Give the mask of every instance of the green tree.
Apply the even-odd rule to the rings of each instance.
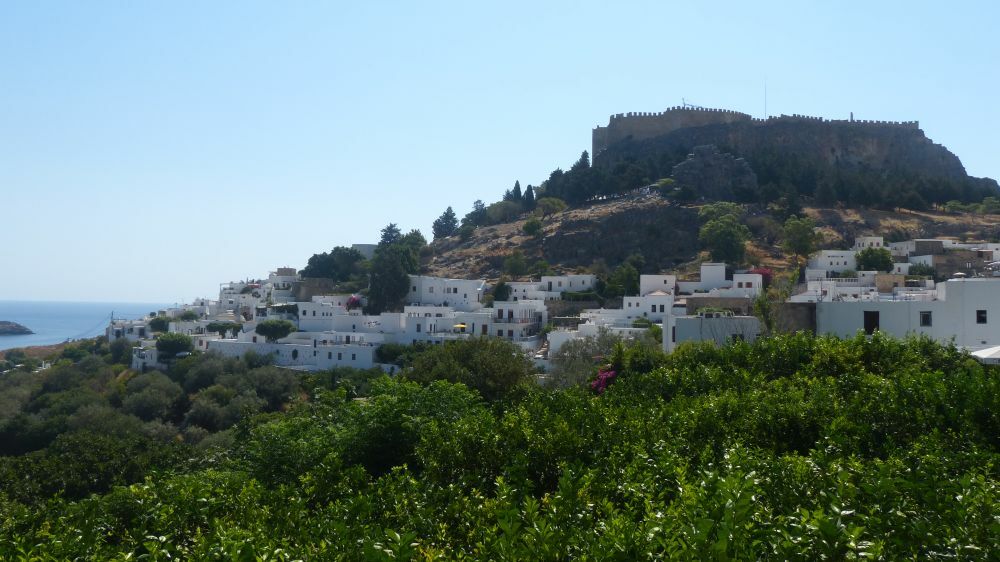
[[[699,211],[698,216],[700,221],[704,223],[727,216],[731,216],[738,220],[742,217],[744,210],[743,206],[732,202],[721,201],[704,205]]]
[[[492,292],[494,301],[505,301],[509,300],[512,290],[512,289],[502,277],[493,288]]]
[[[473,208],[462,220],[462,225],[464,226],[468,225],[472,227],[480,226],[485,224],[486,216],[486,204],[481,200],[476,200],[473,204]]]
[[[273,342],[286,337],[290,334],[296,331],[296,326],[291,322],[287,320],[270,319],[259,322],[255,328],[255,332],[260,335],[265,337],[268,342]]]
[[[122,409],[126,412],[136,416],[143,420],[165,419],[173,413],[174,407],[184,394],[182,387],[162,373],[155,371],[149,373],[141,374],[129,381],[126,387],[126,394],[122,403]]]
[[[421,251],[427,244],[427,240],[418,229],[413,229],[401,238],[399,244],[409,249],[413,254],[415,259],[419,257]],[[416,265],[410,272],[412,273],[416,273]]]
[[[519,250],[516,250],[504,259],[503,266],[504,272],[512,277],[519,277],[527,273],[528,269],[528,264],[523,253]]]
[[[432,347],[415,358],[409,368],[405,370],[403,376],[407,379],[426,384],[436,380],[442,380],[461,383],[476,390],[488,401],[498,400],[510,394],[517,386],[530,380],[533,373],[532,365],[519,347],[514,343],[496,338],[479,338],[449,342]]]
[[[402,234],[398,226],[394,223],[390,223],[380,231],[380,239],[379,246],[386,246],[398,243],[402,238]]]
[[[364,258],[361,253],[352,248],[337,246],[327,253],[315,254],[309,258],[307,265],[301,272],[302,277],[331,279],[335,282],[345,282],[354,276],[363,274],[363,266]]]
[[[409,279],[408,275],[417,271],[417,260],[411,248],[399,244],[379,248],[376,252],[371,266],[367,313],[374,314],[399,309],[409,291]]]
[[[706,222],[699,231],[699,240],[703,248],[707,249],[714,261],[736,264],[743,262],[745,254],[745,244],[750,236],[749,229],[738,221],[734,215],[725,215]]]
[[[237,332],[242,328],[242,324],[235,322],[213,321],[206,326],[206,330],[219,333],[220,337],[225,338],[228,334]]]
[[[509,222],[517,218],[521,211],[521,207],[519,203],[511,200],[507,200],[494,203],[485,209],[485,221],[489,224],[496,224]]]
[[[534,276],[538,277],[550,275],[554,275],[554,272],[551,266],[547,261],[543,260],[537,260],[531,267],[530,273]]]
[[[131,341],[126,338],[117,338],[109,344],[109,348],[111,357],[111,362],[114,364],[129,364],[131,360],[133,345]]]
[[[894,264],[890,251],[884,248],[865,248],[856,254],[856,260],[858,271],[869,271],[888,272],[892,271]]]
[[[433,235],[435,239],[444,238],[450,236],[455,233],[458,227],[458,220],[451,206],[448,206],[442,215],[433,222],[432,229]]]
[[[797,257],[807,257],[815,251],[818,245],[822,240],[822,235],[816,231],[816,225],[814,221],[807,217],[799,218],[791,217],[785,221],[783,229],[783,246],[787,252],[791,253]]]
[[[159,354],[166,359],[170,359],[181,353],[186,352],[190,353],[193,349],[193,344],[192,340],[189,336],[178,333],[163,333],[156,339],[156,348]]]
[[[560,199],[552,197],[541,197],[536,202],[536,207],[541,213],[543,218],[561,211],[565,210],[567,207],[566,203]]]
[[[511,201],[521,202],[523,200],[523,196],[521,187],[519,181],[515,181],[515,185],[511,192]]]
[[[200,318],[200,316],[196,311],[186,310],[179,316],[179,320],[184,321],[194,321]]]
[[[534,209],[535,203],[535,196],[534,189],[532,185],[528,185],[524,193],[522,200],[522,202],[524,209],[529,211]]]
[[[156,316],[149,321],[148,325],[151,331],[156,332],[166,332],[169,327],[169,319],[165,316]]]
[[[542,232],[542,223],[538,218],[532,217],[526,221],[522,227],[523,232],[528,235],[534,237],[538,237]]]

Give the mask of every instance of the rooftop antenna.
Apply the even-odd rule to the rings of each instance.
[[[764,115],[765,121],[768,117],[767,104],[767,88],[766,77],[765,75],[764,82]]]

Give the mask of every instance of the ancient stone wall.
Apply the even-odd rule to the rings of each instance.
[[[856,120],[852,118],[848,120],[828,120],[824,118],[797,114],[774,116],[764,119],[754,118],[747,114],[730,110],[701,108],[674,107],[662,112],[633,112],[611,115],[607,126],[594,128],[592,134],[592,158],[612,144],[630,137],[635,141],[656,137],[684,128],[741,122],[748,122],[757,125],[768,125],[782,123],[810,122],[861,127],[919,129],[919,121],[904,121]]]
[[[608,126],[594,128],[592,136],[592,156],[596,156],[609,145],[629,137],[638,140],[656,137],[680,129],[715,124],[721,124],[737,122],[748,122],[752,120],[750,115],[730,110],[674,107],[662,112],[634,112],[611,115]]]

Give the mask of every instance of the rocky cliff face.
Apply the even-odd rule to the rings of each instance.
[[[758,188],[756,175],[745,160],[720,151],[715,145],[703,145],[695,147],[687,159],[674,167],[671,175],[678,185],[689,189],[695,193],[710,199],[731,200],[738,193],[754,193]]]
[[[908,173],[929,178],[960,180],[968,177],[958,157],[942,146],[934,143],[919,128],[839,121],[777,119],[765,122],[738,122],[685,128],[643,140],[628,138],[612,144],[595,157],[593,165],[610,169],[620,162],[631,160],[661,159],[666,155],[674,155],[691,150],[694,146],[714,144],[722,150],[746,159],[759,176],[760,166],[776,158],[793,159],[806,166],[814,167],[818,173],[836,171],[904,170]]]

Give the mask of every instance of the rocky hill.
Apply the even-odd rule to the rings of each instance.
[[[693,271],[700,260],[707,259],[700,251],[697,238],[699,205],[677,205],[657,195],[632,195],[627,197],[563,211],[544,219],[541,236],[527,236],[522,229],[528,217],[507,223],[479,228],[465,241],[456,236],[434,241],[430,255],[423,263],[423,273],[448,277],[478,277],[495,280],[501,276],[504,258],[520,250],[529,264],[543,259],[557,272],[583,271],[604,265],[613,268],[637,252],[644,257],[647,271]],[[806,207],[803,212],[815,220],[824,234],[824,248],[848,248],[856,236],[875,233],[896,240],[944,236],[971,240],[1000,238],[1000,215],[922,211]],[[765,210],[750,206],[746,220],[754,235],[748,247],[748,261],[780,270],[790,267],[791,261],[782,249],[776,231],[780,222]]]
[[[653,180],[674,175],[676,166],[685,162],[696,148],[707,146],[736,158],[743,158],[756,175],[760,188],[751,187],[735,193],[735,198],[747,202],[770,201],[787,192],[854,205],[921,208],[951,200],[980,201],[983,197],[1000,195],[1000,189],[995,179],[970,177],[958,157],[947,149],[928,138],[915,122],[903,123],[864,122],[791,116],[762,120],[746,118],[703,124],[660,122],[658,117],[628,117],[611,120],[608,128],[599,128],[595,138],[594,168],[628,187],[631,177]],[[724,117],[743,114],[708,112],[700,115]]]

